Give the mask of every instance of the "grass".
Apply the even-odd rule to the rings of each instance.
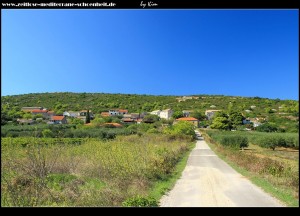
[[[230,149],[222,146],[217,143],[207,135],[204,135],[209,146],[215,151],[217,155],[225,161],[232,167],[255,184],[281,201],[288,206],[299,206],[299,168],[298,164],[299,158],[295,155],[298,153],[293,150],[284,151],[284,149],[278,149],[274,151],[269,149],[262,148],[252,144],[243,152]]]
[[[182,158],[177,164],[175,167],[175,169],[170,176],[169,175],[167,179],[156,181],[149,193],[149,196],[152,197],[158,201],[160,200],[160,198],[174,187],[177,181],[181,176],[183,171],[186,166],[189,156],[190,153],[195,146],[196,145],[194,142],[194,144],[190,146],[188,151],[186,151],[182,157]]]
[[[158,201],[161,195],[174,185],[185,165],[188,153],[193,146],[190,139],[186,137],[177,137],[172,135],[156,134],[144,134],[142,135],[119,136],[115,139],[106,141],[93,139],[86,139],[79,144],[63,143],[63,138],[58,144],[53,140],[46,139],[44,144],[39,143],[40,139],[30,139],[30,143],[26,138],[18,139],[2,139],[1,164],[1,206],[120,206],[125,202],[127,207],[133,204],[146,204],[155,205],[154,201]],[[146,200],[152,196],[156,200]],[[26,141],[26,145],[21,144]]]

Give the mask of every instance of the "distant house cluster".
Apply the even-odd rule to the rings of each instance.
[[[165,119],[169,120],[172,116],[174,112],[172,112],[174,111],[170,109],[166,109],[164,110],[157,110],[150,112],[150,114],[159,116],[161,119]]]
[[[182,96],[184,97],[179,97],[175,99],[179,102],[183,102],[187,100],[198,99],[199,99],[199,97],[193,96]]]

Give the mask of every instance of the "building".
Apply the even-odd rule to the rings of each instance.
[[[64,117],[65,116],[72,117],[74,118],[79,116],[79,112],[71,111],[67,111],[63,112]]]
[[[42,118],[48,118],[48,110],[42,109],[43,110],[37,109],[35,109],[30,112],[34,115],[40,114],[44,117]]]
[[[184,117],[176,119],[176,122],[181,121],[185,121],[190,122],[197,127],[199,127],[199,120],[195,118],[191,117]]]
[[[174,112],[172,111],[174,110],[168,109],[164,110],[163,110],[159,113],[159,117],[162,119],[170,119],[172,116]]]
[[[25,112],[32,112],[34,110],[43,110],[43,107],[22,107],[21,110]]]
[[[206,115],[208,120],[211,120],[216,112],[222,111],[220,110],[206,110],[205,112],[205,116]]]
[[[80,114],[76,117],[82,116],[86,117],[87,115],[87,111],[89,110],[82,110],[78,113]],[[90,109],[89,111],[90,119],[94,119],[94,115]]]
[[[109,117],[110,115],[110,113],[108,112],[101,112],[100,116],[101,115],[103,117]]]
[[[149,113],[152,115],[158,115],[159,117],[161,110],[155,110]]]
[[[50,122],[52,122],[54,124],[67,124],[67,121],[65,116],[52,116]]]

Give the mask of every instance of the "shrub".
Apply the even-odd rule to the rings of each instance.
[[[127,207],[154,207],[158,206],[158,205],[157,201],[153,198],[149,197],[150,198],[140,197],[142,196],[138,196],[136,197],[130,198],[123,202],[122,205],[122,206]]]

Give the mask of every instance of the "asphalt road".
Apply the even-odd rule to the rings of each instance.
[[[181,177],[177,182],[174,188],[161,198],[160,203],[160,207],[279,207],[284,205],[274,198],[269,195],[253,184],[247,179],[233,169],[215,154],[200,136],[194,148],[189,157],[187,165],[184,170]]]

